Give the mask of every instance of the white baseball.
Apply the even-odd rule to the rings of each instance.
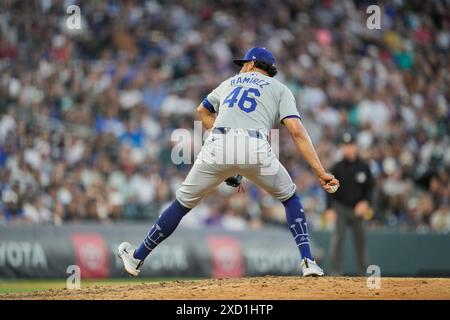
[[[334,193],[338,190],[338,186],[336,185],[332,185],[330,186],[331,188],[326,191],[329,193]]]

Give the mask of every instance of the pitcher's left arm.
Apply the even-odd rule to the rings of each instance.
[[[218,113],[220,104],[220,98],[222,95],[227,82],[227,80],[221,83],[221,84],[208,94],[202,102],[197,108],[197,111],[202,122],[204,127],[207,129],[212,129]]]
[[[215,120],[216,120],[216,113],[211,112],[202,102],[197,108],[197,111],[202,122],[204,127],[209,130],[213,128]]]

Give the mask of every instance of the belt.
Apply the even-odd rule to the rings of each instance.
[[[260,131],[251,129],[240,129],[247,132],[249,136],[260,139],[265,139],[265,137]],[[233,128],[225,127],[215,127],[217,128],[213,128],[212,133],[225,134],[227,134]]]

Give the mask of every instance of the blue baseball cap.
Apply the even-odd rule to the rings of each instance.
[[[275,63],[275,59],[273,55],[268,49],[261,47],[253,47],[246,52],[245,56],[241,59],[236,59],[232,61],[239,66],[241,66],[245,63],[251,61],[259,61],[267,63],[270,65],[274,65]]]

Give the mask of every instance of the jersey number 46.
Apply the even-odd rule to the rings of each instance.
[[[234,104],[237,103],[240,109],[245,112],[249,113],[255,110],[257,105],[256,100],[255,102],[254,96],[260,96],[259,90],[255,88],[251,88],[243,90],[242,91],[243,87],[236,87],[225,99],[223,105],[228,104],[229,109],[230,108],[234,107]]]

